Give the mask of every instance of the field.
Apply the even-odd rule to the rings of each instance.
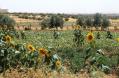
[[[25,27],[27,27],[31,26],[31,29],[34,30],[41,30],[41,26],[38,24],[44,19],[48,17],[46,16],[40,20],[28,19],[18,18],[18,16],[11,15],[9,16],[15,20],[17,24],[16,23],[15,29],[20,30],[24,30]],[[72,26],[76,24],[75,23],[77,19],[73,18],[68,18],[69,20],[68,21],[64,21],[64,25],[63,30],[73,30]],[[119,19],[110,19],[111,24],[108,28],[111,30],[115,30],[115,26],[117,31],[119,28]],[[38,16],[41,17],[39,14]],[[96,29],[94,28],[93,28],[94,30]],[[64,18],[63,20],[65,20]],[[100,27],[99,29],[101,29]],[[37,16],[36,16],[36,17],[37,17]]]
[[[119,37],[119,32],[111,32],[112,36],[113,34],[113,39],[107,39],[106,36],[107,32],[103,31],[100,32],[101,37],[99,38],[101,39],[96,39],[96,35],[98,31],[93,31],[94,35],[94,40],[95,42],[93,46],[92,47],[88,41],[87,43],[86,36],[89,31],[83,31],[82,33],[84,36],[84,44],[77,47],[76,44],[73,39],[74,39],[74,32],[73,30],[69,30],[67,31],[58,31],[59,33],[58,37],[56,40],[53,35],[55,33],[52,31],[38,31],[40,32],[34,31],[24,31],[25,37],[24,39],[20,37],[14,37],[14,40],[13,38],[12,43],[17,44],[22,44],[26,46],[28,44],[32,44],[36,49],[37,50],[40,48],[44,48],[46,49],[53,48],[52,52],[53,54],[57,54],[61,57],[62,65],[65,69],[63,73],[51,72],[48,74],[49,70],[50,69],[45,68],[45,69],[48,75],[44,75],[46,74],[42,72],[44,71],[43,67],[39,67],[41,68],[35,70],[35,71],[31,68],[29,69],[28,67],[27,72],[25,69],[19,72],[19,71],[15,69],[7,70],[5,75],[6,77],[7,78],[12,76],[15,75],[15,77],[25,77],[29,78],[30,77],[39,78],[39,76],[42,78],[60,78],[58,77],[65,78],[103,78],[117,78],[117,75],[118,71],[114,69],[118,69],[119,63],[118,65],[119,57],[118,55],[119,51],[119,42],[115,40],[115,39]],[[84,67],[87,61],[88,63],[92,58],[93,57],[99,57],[97,56],[104,57],[99,61],[98,59],[98,61],[106,66],[109,66],[111,70],[106,70],[109,71],[108,74],[105,74],[103,68],[96,68],[91,65],[91,70],[90,68],[86,68]],[[85,62],[86,50],[90,47],[91,47],[89,59],[86,61]],[[95,55],[97,54],[97,50],[103,50],[101,51],[103,55],[103,56],[99,54],[100,55]],[[19,33],[23,31],[18,31],[19,36],[21,34]],[[90,67],[90,64],[87,65]],[[89,71],[90,69],[90,72],[86,72]],[[25,73],[27,74],[22,74]],[[71,73],[73,74],[68,74]],[[96,74],[91,74],[94,73]],[[95,64],[94,65],[95,67]],[[10,72],[11,71],[13,72]],[[39,74],[40,73],[42,74]]]
[[[60,34],[58,39],[54,39],[53,35],[53,31],[42,31],[38,32],[32,31],[24,31],[26,36],[26,39],[15,39],[15,42],[18,43],[23,43],[21,44],[26,43],[26,44],[28,43],[32,43],[33,45],[37,47],[40,46],[38,47],[43,47],[47,48],[48,46],[51,47],[49,46],[56,48],[64,48],[62,47],[66,48],[64,47],[75,48],[73,47],[74,45],[73,39],[74,37],[73,33],[74,31],[72,30],[68,30],[70,31],[59,31]],[[118,44],[115,40],[110,39],[106,39],[106,32],[103,32],[102,30],[101,35],[101,39],[97,40],[99,39],[96,40],[97,49],[103,48],[106,47],[110,47],[119,46],[119,42]],[[113,33],[113,37],[116,38],[119,36],[119,32],[111,32]],[[89,31],[84,31],[83,33],[86,37],[86,35],[88,32]],[[84,46],[88,46],[88,44],[86,41]],[[93,32],[95,33],[95,37],[97,32]]]
[[[69,17],[69,21],[65,21],[63,29],[61,30],[50,29],[42,30],[40,28],[39,22],[42,22],[41,21],[29,19],[24,19],[13,16],[11,17],[15,19],[16,23],[15,29],[17,29],[12,31],[4,30],[0,30],[0,60],[0,69],[1,75],[0,77],[5,78],[17,78],[118,78],[119,74],[119,35],[118,28],[117,26],[117,31],[115,31],[114,27],[119,25],[118,24],[119,20],[111,20],[114,25],[111,25],[108,29],[112,31],[102,31],[93,29],[93,30],[81,28],[80,26],[74,26],[75,21],[76,23],[76,19],[70,18]],[[25,27],[31,27],[31,29],[29,30],[24,30]]]

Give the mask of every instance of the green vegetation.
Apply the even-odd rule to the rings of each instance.
[[[86,37],[87,32],[86,31],[82,32],[82,33],[84,37],[84,44],[82,46],[78,46],[77,48],[77,41],[76,44],[73,40],[73,38],[75,38],[73,34],[73,31],[66,31],[60,32],[59,38],[58,39],[54,39],[52,31],[31,32],[27,31],[26,33],[25,31],[26,39],[15,39],[16,44],[17,43],[24,44],[31,43],[36,47],[45,47],[43,48],[53,47],[55,49],[55,53],[58,53],[61,57],[63,60],[64,58],[63,63],[65,64],[70,63],[68,67],[69,67],[72,72],[77,72],[84,68],[88,69],[87,67],[88,66],[90,71],[94,70],[95,64],[97,69],[95,69],[96,70],[98,69],[98,65],[99,65],[100,68],[102,65],[109,66],[109,68],[118,66],[118,57],[119,43],[116,43],[118,42],[114,40],[116,39],[107,39],[106,37],[107,33],[105,32],[100,32],[100,39],[96,39],[96,33],[98,32],[94,32],[95,39],[95,43],[91,44],[87,42]],[[94,60],[95,61],[97,62],[91,65],[93,66],[94,65],[94,67],[91,68],[93,69],[90,69],[90,63],[89,65],[86,64],[85,63],[86,60],[90,61],[91,64]],[[112,32],[113,38],[117,38],[119,36],[118,32]],[[98,50],[101,49],[102,51],[102,53],[101,54],[97,54],[97,50]],[[115,57],[117,57],[114,59],[112,58]],[[103,71],[102,67],[101,70]],[[108,71],[103,70],[106,72]],[[113,57],[109,57],[112,56],[114,56]],[[113,61],[113,62],[111,61],[112,59]],[[87,66],[86,66],[84,65],[88,65]],[[90,45],[91,47],[90,49]],[[96,63],[100,63],[98,64]],[[94,59],[95,57],[95,60]],[[98,59],[99,58],[101,59]]]
[[[108,18],[106,17],[103,18],[103,23],[102,24],[103,28],[106,28],[110,26],[110,22]]]
[[[81,26],[82,27],[86,26],[85,25],[85,18],[83,16],[79,16],[76,22],[76,24]]]
[[[0,28],[5,29],[14,29],[15,23],[15,21],[11,18],[8,16],[4,15],[0,15]]]
[[[84,16],[79,16],[76,22],[76,24],[81,26],[85,28],[86,28],[86,26],[90,28],[91,27],[96,27],[94,28],[102,27],[102,29],[105,28],[109,27],[110,23],[110,22],[107,16],[97,13],[92,17]]]
[[[3,72],[11,68],[32,68],[36,69],[43,68],[47,69],[47,71],[51,70],[49,71],[55,70],[59,72],[64,71],[63,67],[65,67],[73,73],[81,72],[81,70],[82,70],[90,74],[93,72],[97,71],[101,71],[105,73],[106,74],[112,73],[112,71],[115,71],[115,74],[118,75],[119,57],[119,32],[101,31],[102,32],[92,31],[86,31],[82,29],[86,27],[86,26],[90,27],[95,26],[96,28],[99,27],[103,26],[104,28],[108,27],[110,22],[109,21],[107,17],[103,18],[102,17],[101,15],[97,13],[94,17],[85,19],[85,18],[87,18],[82,16],[77,19],[76,24],[79,26],[74,26],[75,30],[67,31],[51,31],[30,31],[32,30],[24,31],[7,30],[14,27],[15,22],[9,17],[2,15],[0,19],[1,24],[2,28],[6,28],[4,27],[7,26],[6,30],[0,30],[0,72]],[[40,23],[42,28],[42,29],[49,28],[54,28],[58,29],[58,27],[62,28],[64,23],[62,16],[60,14],[56,15],[51,15]],[[30,23],[26,23],[29,24],[29,28],[31,28],[31,24]],[[69,21],[66,22],[69,23]]]
[[[58,27],[63,28],[63,24],[64,22],[62,17],[58,15],[54,15],[50,16],[50,18],[44,19],[41,23],[41,25],[42,29],[47,28],[54,28],[58,29]]]

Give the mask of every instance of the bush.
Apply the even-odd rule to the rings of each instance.
[[[69,18],[65,18],[65,21],[69,21]]]
[[[15,23],[15,21],[13,19],[8,16],[4,15],[0,15],[0,24],[2,29],[9,30],[7,29],[11,30],[14,29]]]

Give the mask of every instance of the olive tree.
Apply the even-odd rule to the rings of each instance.
[[[40,23],[41,27],[41,29],[50,28],[54,28],[58,29],[58,27],[63,28],[63,24],[64,22],[62,17],[57,15],[51,15],[51,16],[45,19]]]
[[[85,24],[89,27],[92,27],[93,25],[93,19],[91,18],[87,18],[85,22],[87,23]]]
[[[98,13],[96,13],[94,17],[94,23],[93,23],[96,28],[101,26],[102,22],[102,15]]]
[[[58,29],[58,27],[63,28],[63,24],[64,22],[62,17],[57,15],[52,15],[49,20],[49,28],[54,28]]]
[[[41,23],[40,22],[41,28],[43,30],[49,26],[49,19],[47,18],[48,19],[43,19]]]
[[[76,22],[76,25],[80,25],[80,26],[85,28],[85,18],[82,16],[78,17],[78,18]]]
[[[8,16],[6,15],[0,15],[0,27],[3,29],[14,29],[15,24],[15,20],[14,20]]]
[[[108,18],[107,17],[103,17],[102,27],[105,28],[107,28],[110,24],[110,22]]]

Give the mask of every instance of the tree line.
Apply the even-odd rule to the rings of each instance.
[[[99,27],[106,28],[110,25],[110,21],[108,17],[108,16],[100,14],[101,13],[96,13],[95,15],[91,16],[85,15],[87,16],[83,15],[80,15],[76,17],[74,17],[67,15],[66,16],[61,14],[51,14],[46,18],[43,19],[42,22],[39,23],[39,24],[41,27],[41,29],[50,28],[48,29],[53,28],[59,29],[58,28],[58,27],[63,28],[64,24],[64,22],[70,20],[68,19],[69,17],[77,19],[75,25],[79,25],[84,28],[89,27],[93,27],[98,28]],[[0,27],[3,28],[14,28],[15,24],[15,20],[10,17],[6,15],[0,14]]]
[[[79,16],[76,22],[77,25],[79,25],[84,28],[88,27],[92,27],[99,28],[97,27],[106,28],[110,25],[110,21],[109,18],[105,15],[101,15],[103,14],[96,13],[93,17],[89,17]]]
[[[98,28],[99,27],[103,28],[103,29],[108,27],[110,25],[110,21],[108,17],[106,15],[102,15],[102,14],[97,13],[93,16],[84,16],[82,15],[78,16],[77,20],[75,25],[79,25],[84,28],[89,27],[87,28],[92,27]],[[59,15],[54,15],[50,16],[50,17],[43,20],[40,24],[42,29],[44,29],[48,27],[49,28],[56,28],[57,30],[58,27],[63,28],[63,25],[64,21],[68,21],[68,17],[65,18],[65,20],[63,20],[63,16]]]

